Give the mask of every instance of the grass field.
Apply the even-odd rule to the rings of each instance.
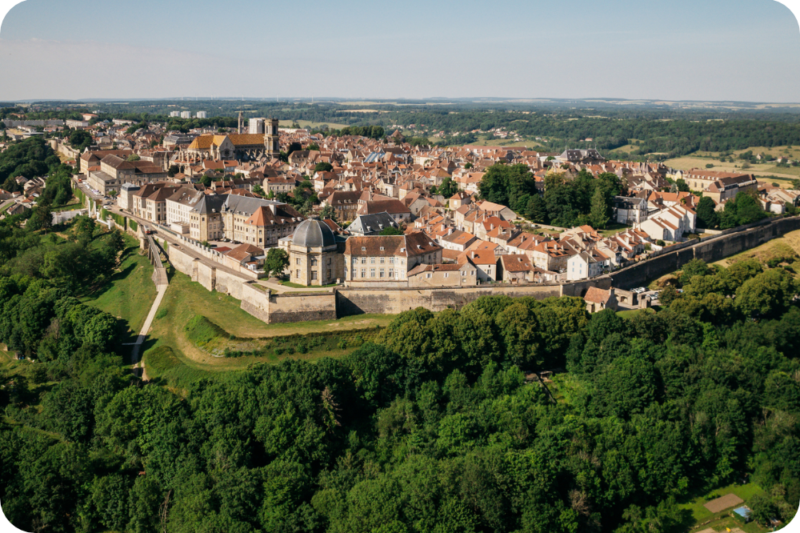
[[[315,122],[304,120],[281,120],[279,126],[282,128],[291,128],[294,123],[298,124],[301,128],[312,129],[320,126],[326,124],[329,128],[334,129],[341,129],[350,125],[345,124],[326,122]]]
[[[647,308],[643,309],[637,309],[622,311],[617,311],[617,315],[621,317],[630,319],[642,313],[647,314],[655,313],[656,311],[652,308]]]
[[[392,315],[364,315],[331,321],[310,321],[287,324],[267,324],[240,309],[240,301],[221,293],[210,292],[184,275],[176,272],[172,278],[145,346],[144,357],[148,377],[162,377],[169,380],[170,385],[179,387],[188,381],[221,372],[243,370],[252,364],[261,362],[274,363],[287,358],[300,359],[313,361],[323,355],[337,357],[349,352],[354,348],[326,350],[324,354],[310,348],[307,353],[289,353],[288,346],[295,341],[277,340],[278,337],[316,333],[350,332],[354,336],[358,334],[357,330],[386,326],[392,319]],[[205,322],[191,338],[185,327],[200,314],[216,327],[210,329]],[[239,357],[220,357],[226,349],[249,353]],[[196,342],[205,333],[206,342],[202,347]],[[277,356],[275,349],[285,345],[284,351]],[[255,350],[259,355],[248,355]],[[267,347],[270,353],[262,352]],[[167,366],[170,372],[164,375]]]
[[[734,151],[734,162],[720,162],[719,153],[705,152],[698,152],[682,157],[666,160],[665,164],[670,167],[682,170],[689,170],[693,168],[705,169],[707,164],[715,165],[710,170],[726,172],[744,172],[753,174],[757,176],[773,176],[784,179],[775,181],[784,188],[792,188],[791,180],[800,177],[800,167],[791,167],[785,168],[777,167],[775,162],[756,163],[751,165],[749,169],[742,169],[743,160],[735,158],[740,154],[751,150],[754,154],[763,153],[775,156],[786,156],[792,159],[800,159],[800,147],[791,147],[782,146],[773,148],[757,147]]]
[[[704,530],[708,528],[724,532],[728,528],[733,529],[738,527],[748,533],[758,533],[768,531],[754,522],[744,525],[729,516],[732,509],[727,509],[717,513],[712,513],[703,506],[710,500],[732,493],[740,497],[747,505],[753,496],[764,493],[763,489],[756,483],[748,483],[743,485],[735,484],[720,488],[679,505],[680,509],[686,510],[690,512],[695,525],[691,527],[690,531]]]
[[[151,278],[153,269],[147,257],[138,254],[138,241],[130,236],[124,235],[126,247],[123,252],[121,265],[108,284],[82,300],[84,303],[102,310],[126,322],[132,336],[139,333],[157,293]]]

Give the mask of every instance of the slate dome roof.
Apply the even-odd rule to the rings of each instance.
[[[297,228],[294,233],[292,244],[308,248],[315,248],[331,246],[336,243],[334,234],[328,225],[317,219],[310,219],[302,222]]]

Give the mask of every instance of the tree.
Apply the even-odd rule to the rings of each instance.
[[[289,256],[282,248],[271,248],[268,253],[265,261],[264,268],[271,277],[277,277],[283,274],[284,270],[289,266]]]
[[[324,220],[325,219],[330,219],[337,223],[336,216],[336,210],[330,205],[326,205],[320,212],[320,218]]]
[[[716,211],[716,203],[709,197],[702,197],[699,202],[696,210],[698,226],[700,226],[705,229],[713,229],[717,227],[719,223],[719,217]]]
[[[327,162],[320,162],[315,165],[314,172],[328,172],[333,170],[333,165]]]
[[[387,227],[382,230],[381,229],[380,235],[382,236],[403,235],[403,231],[397,228],[393,227]]]
[[[701,259],[692,259],[682,267],[680,280],[683,285],[687,285],[694,276],[705,276],[709,274],[710,270],[707,264]]]
[[[320,148],[318,144],[316,143],[312,143],[308,145],[306,149],[310,151],[320,151]]]
[[[441,185],[437,189],[438,194],[443,195],[447,200],[459,191],[458,186],[450,177],[445,177],[442,181]]]
[[[797,292],[797,287],[791,274],[781,268],[772,268],[744,282],[736,292],[735,302],[738,309],[747,316],[756,317],[778,317],[788,310],[792,300]]]
[[[471,162],[467,162],[464,166],[464,169],[468,169],[466,170],[473,168],[473,164]],[[796,188],[800,188],[800,187],[794,187]]]
[[[169,169],[168,170],[168,175],[169,177],[173,177],[181,171],[177,165],[170,165]]]
[[[597,229],[604,229],[609,221],[608,211],[609,209],[606,198],[600,187],[597,187],[592,198],[592,204],[590,218],[593,227]]]
[[[525,212],[525,217],[534,222],[541,223],[547,223],[548,220],[547,215],[547,210],[545,202],[541,195],[535,194],[530,196]]]
[[[667,284],[659,293],[658,298],[661,305],[668,307],[679,297],[679,295],[676,289],[672,284]]]

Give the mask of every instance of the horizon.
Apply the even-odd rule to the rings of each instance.
[[[797,21],[787,7],[773,0],[708,0],[700,4],[686,0],[641,3],[633,0],[618,0],[600,5],[583,0],[569,0],[556,6],[545,2],[513,3],[499,10],[485,1],[471,0],[457,7],[414,0],[402,6],[376,6],[357,0],[335,5],[312,1],[299,22],[293,7],[278,3],[232,0],[228,10],[207,15],[214,7],[209,0],[162,2],[143,0],[132,10],[121,4],[110,5],[96,0],[27,0],[11,9],[0,27],[0,71],[26,74],[0,78],[0,97],[5,101],[165,100],[164,94],[182,94],[184,98],[235,99],[242,96],[201,96],[253,90],[264,95],[252,98],[316,99],[313,87],[324,87],[328,99],[417,100],[448,99],[609,99],[679,102],[793,103],[800,80],[800,34]],[[609,97],[589,96],[597,93],[614,94]]]

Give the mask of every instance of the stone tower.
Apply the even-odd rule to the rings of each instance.
[[[274,118],[270,118],[265,125],[265,130],[264,141],[266,150],[266,154],[270,157],[277,157],[280,151],[279,144],[279,135],[278,131],[279,127],[279,120]]]

